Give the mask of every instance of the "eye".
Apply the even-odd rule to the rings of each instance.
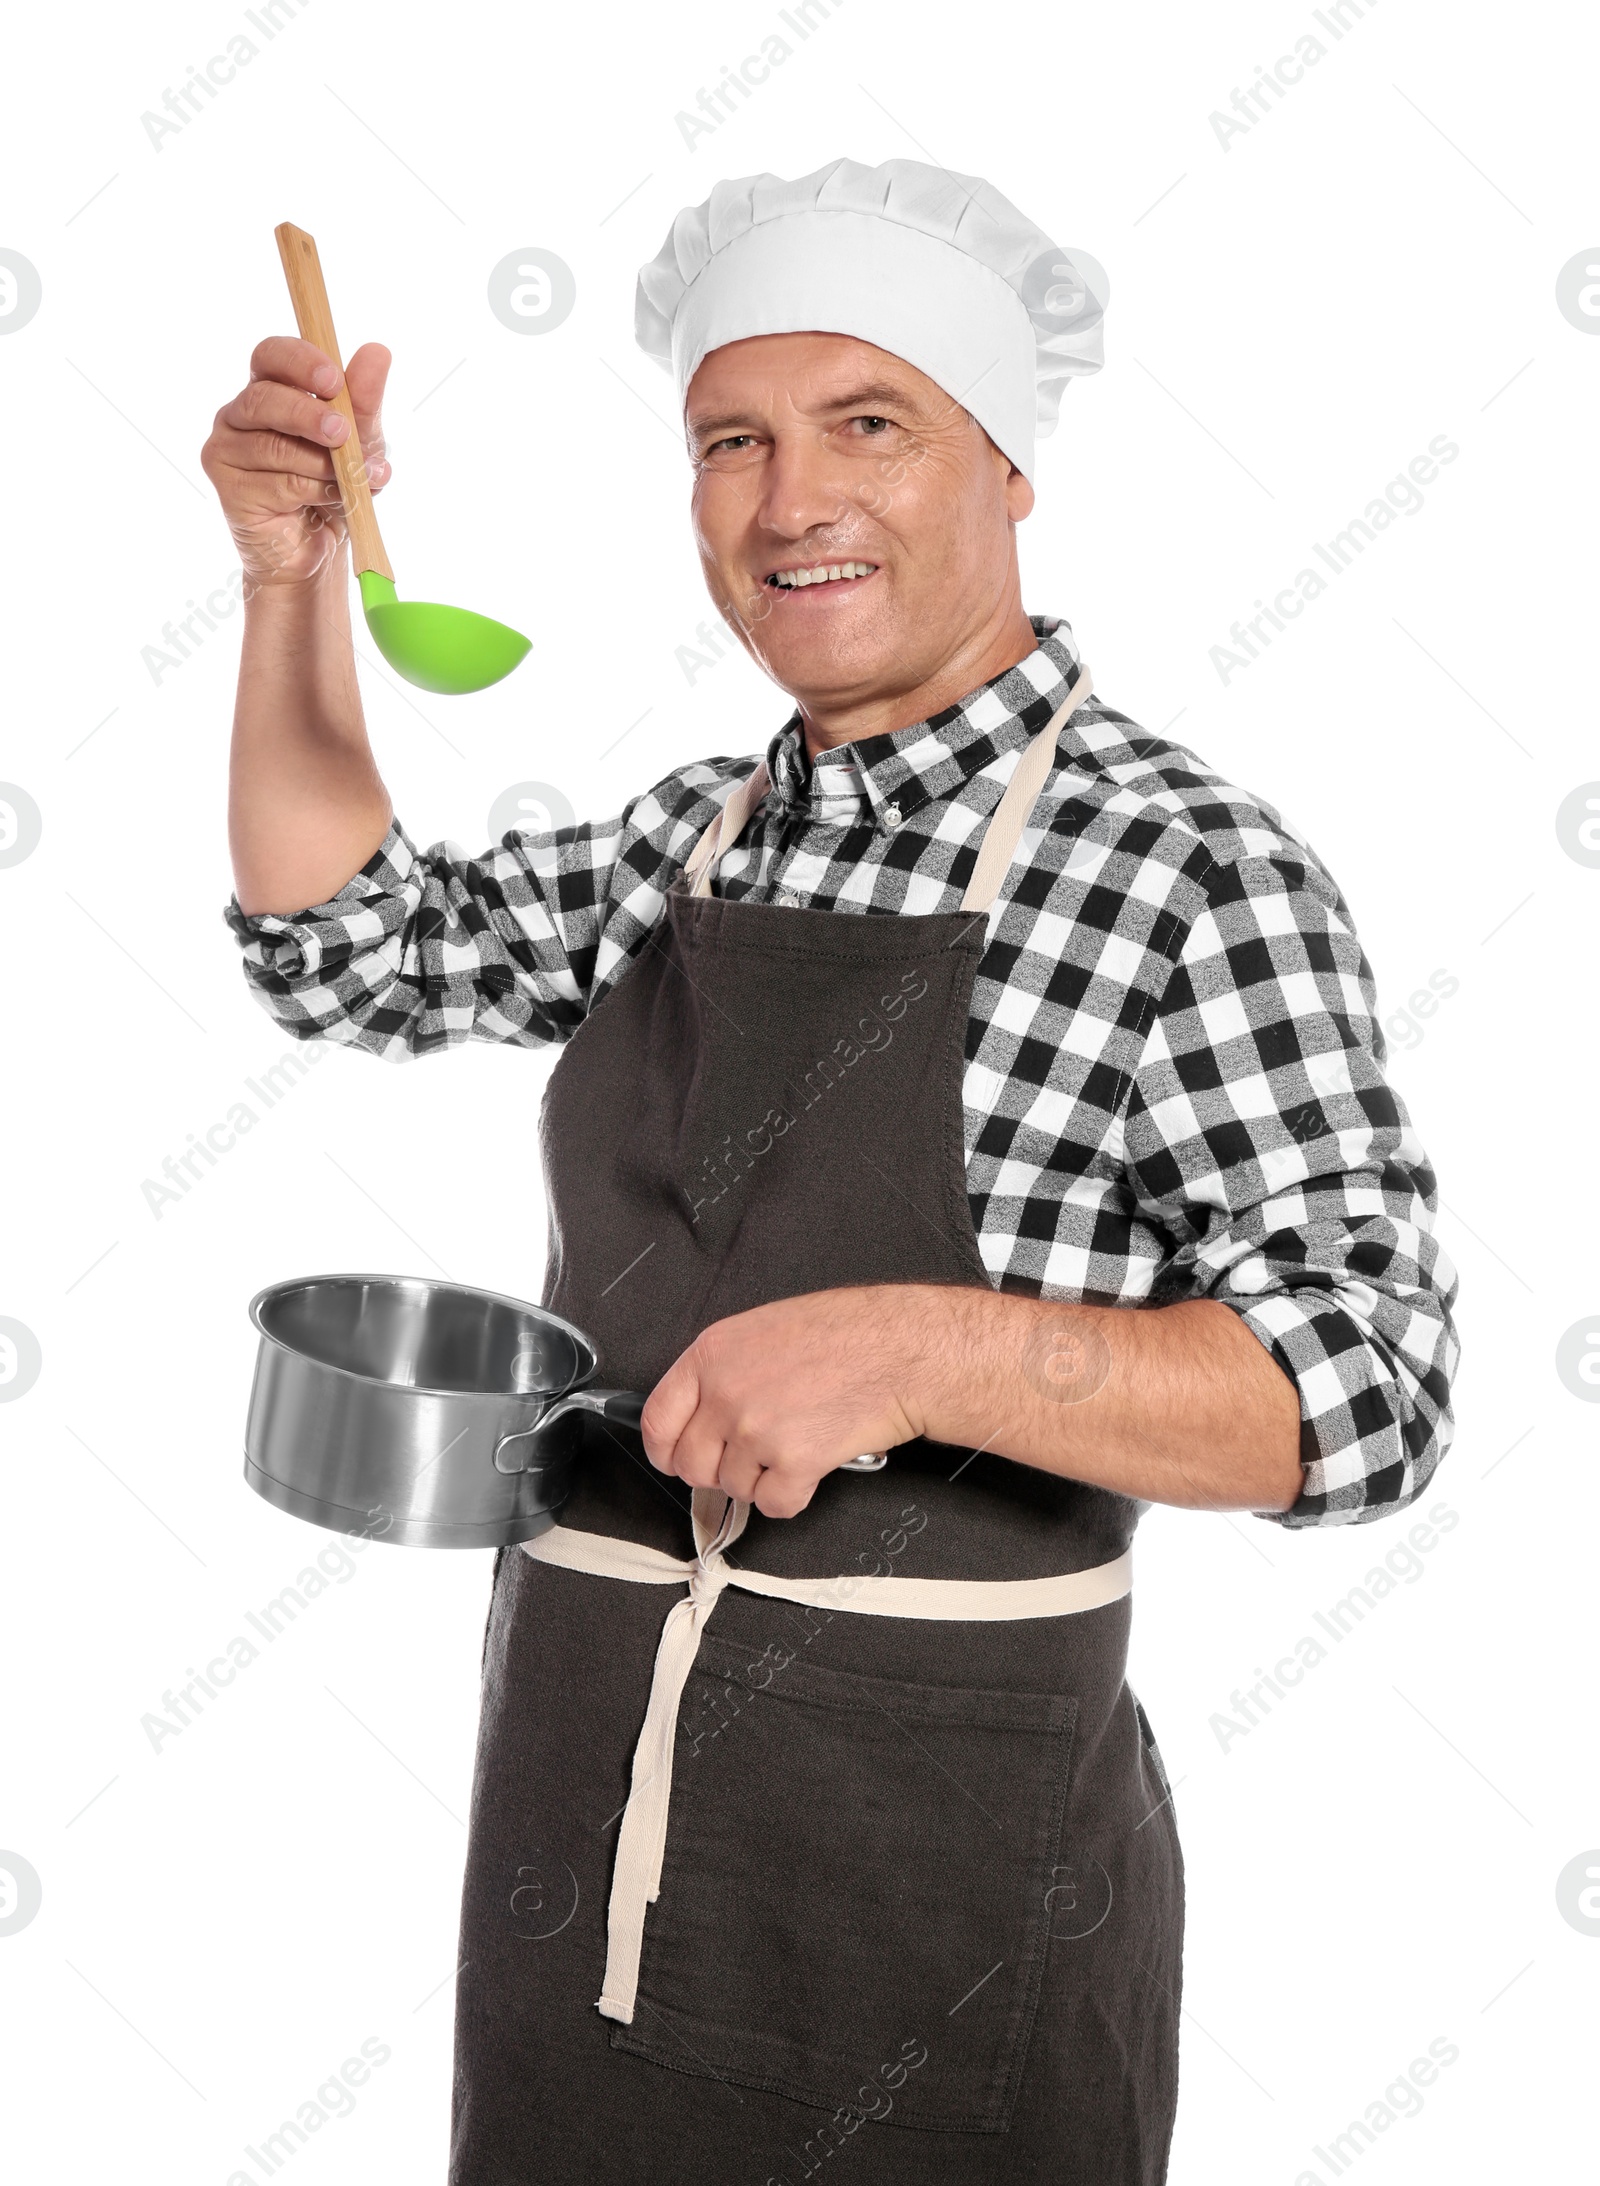
[[[690,461],[698,467],[724,467],[746,460],[757,443],[757,436],[749,431],[713,439],[701,443],[691,438],[689,444]]]
[[[876,427],[886,431],[890,430],[892,421],[880,415],[870,414],[858,418],[854,421],[866,428]],[[867,437],[881,437],[879,433],[869,433]]]

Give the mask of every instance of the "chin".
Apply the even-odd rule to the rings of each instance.
[[[910,648],[877,624],[847,632],[819,630],[815,632],[793,631],[775,634],[763,628],[757,639],[776,635],[777,642],[762,645],[762,654],[775,678],[789,688],[802,689],[819,697],[849,694],[867,686],[904,677]]]

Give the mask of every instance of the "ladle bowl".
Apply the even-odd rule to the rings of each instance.
[[[435,603],[399,601],[393,582],[375,571],[365,571],[358,578],[368,628],[383,658],[407,681],[430,692],[457,696],[488,687],[510,673],[530,649],[530,640],[512,628],[476,612]]]
[[[315,241],[307,232],[286,221],[274,230],[301,337],[323,352],[340,372],[340,386],[330,402],[346,419],[350,431],[331,454],[368,628],[382,656],[406,681],[431,692],[456,696],[486,688],[510,673],[530,650],[530,640],[507,625],[465,609],[397,599],[393,571],[377,523],[367,471]]]

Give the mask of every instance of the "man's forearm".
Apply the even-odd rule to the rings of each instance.
[[[815,1291],[771,1302],[715,1322],[681,1354],[650,1394],[641,1422],[646,1454],[664,1472],[754,1501],[771,1516],[790,1516],[804,1508],[819,1481],[853,1454],[885,1449],[918,1436],[986,1452],[1142,1500],[1207,1509],[1288,1510],[1301,1492],[1300,1407],[1296,1386],[1229,1306],[1209,1300],[1149,1309],[1052,1304],[971,1286],[894,1284]]]
[[[1296,1387],[1230,1307],[1204,1300],[1148,1309],[1056,1304],[972,1289],[904,1285],[891,1312],[903,1331],[904,1381],[900,1402],[917,1431],[942,1442],[984,1450],[1143,1500],[1210,1509],[1284,1510],[1301,1492],[1300,1409]]]
[[[239,904],[245,914],[296,912],[328,900],[358,872],[383,840],[391,818],[390,802],[367,741],[353,658],[345,550],[340,551],[313,577],[291,584],[265,584],[248,590],[230,769],[229,832]]]

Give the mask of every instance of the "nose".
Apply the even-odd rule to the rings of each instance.
[[[772,450],[764,470],[760,515],[761,526],[772,536],[792,541],[838,524],[853,507],[838,473],[836,463],[817,435],[802,429],[795,431],[780,430],[774,435]]]

